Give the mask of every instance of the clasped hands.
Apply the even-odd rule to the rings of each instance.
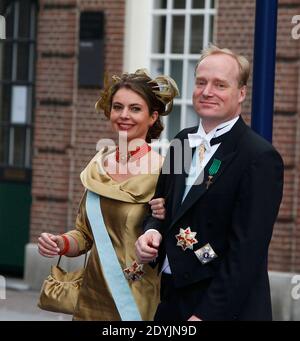
[[[148,263],[155,260],[158,255],[158,249],[161,242],[162,238],[161,234],[156,230],[150,230],[145,233],[139,237],[135,244],[136,248],[136,253],[139,263]],[[162,220],[165,218],[165,213],[166,211],[164,206],[165,202],[164,198],[156,198],[149,201],[152,212],[152,217]]]

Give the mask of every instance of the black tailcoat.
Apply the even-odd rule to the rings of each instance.
[[[270,292],[268,274],[268,249],[282,197],[283,183],[283,165],[282,158],[272,145],[254,132],[240,117],[231,130],[224,135],[224,139],[204,170],[204,181],[199,185],[193,185],[184,201],[182,201],[188,170],[179,175],[178,162],[190,164],[191,156],[184,160],[183,152],[170,147],[157,186],[155,197],[164,197],[166,201],[166,219],[162,222],[149,215],[145,220],[144,229],[156,228],[163,236],[158,259],[160,269],[167,253],[175,287],[185,294],[181,298],[178,294],[178,302],[186,319],[194,314],[204,320],[272,320]],[[184,252],[177,244],[175,235],[179,233],[179,229],[188,227],[197,234],[198,243]],[[194,251],[209,243],[217,255],[215,259],[204,265],[199,261]],[[207,189],[208,171],[214,159],[221,160],[221,165],[217,173],[213,176],[212,183]],[[189,133],[196,133],[198,126],[181,131],[176,138],[182,141],[187,140]],[[170,174],[164,174],[168,169],[170,164]]]

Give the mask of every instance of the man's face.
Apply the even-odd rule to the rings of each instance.
[[[196,111],[201,118],[203,123],[208,123],[215,126],[221,123],[232,119],[240,114],[241,108],[241,104],[245,98],[246,92],[246,86],[239,88],[238,84],[239,68],[237,61],[231,56],[224,54],[215,54],[207,57],[197,66],[195,84],[193,94],[193,104]]]

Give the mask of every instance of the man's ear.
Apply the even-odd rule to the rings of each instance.
[[[239,98],[239,102],[240,104],[245,100],[247,92],[247,86],[245,85],[243,86],[238,90],[240,91]]]

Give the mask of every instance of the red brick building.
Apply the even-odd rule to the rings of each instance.
[[[196,116],[192,109],[191,96],[193,83],[192,72],[200,51],[210,40],[222,47],[228,47],[245,55],[252,63],[255,10],[255,0],[126,0],[26,0],[5,1],[0,7],[0,14],[6,14],[8,27],[6,41],[0,41],[0,189],[0,260],[0,271],[21,273],[23,268],[23,252],[26,243],[36,243],[38,235],[44,231],[61,233],[73,227],[79,201],[83,191],[78,175],[96,151],[96,144],[99,139],[112,137],[110,126],[104,117],[95,113],[94,106],[99,90],[98,84],[82,85],[79,69],[99,71],[99,65],[110,74],[134,70],[139,67],[147,67],[153,75],[163,72],[173,75],[180,87],[181,97],[176,100],[171,125],[166,121],[166,131],[163,137],[171,138],[175,132],[196,122]],[[279,0],[277,40],[277,57],[274,114],[273,143],[284,158],[285,168],[284,196],[271,245],[269,262],[270,270],[285,272],[300,272],[300,266],[300,44],[300,40],[292,38],[293,17],[300,14],[300,0]],[[102,13],[103,34],[102,38],[103,56],[84,66],[81,48],[85,46],[82,14]],[[16,109],[15,99],[18,93],[27,98],[26,115]],[[250,123],[252,79],[244,108],[244,117]],[[13,262],[13,256],[7,256],[13,249],[18,256]],[[28,75],[22,75],[21,68],[29,67]],[[14,27],[19,19],[18,30]],[[20,229],[24,232],[19,239]],[[15,133],[21,129],[23,133]],[[23,196],[22,200],[15,199]]]

